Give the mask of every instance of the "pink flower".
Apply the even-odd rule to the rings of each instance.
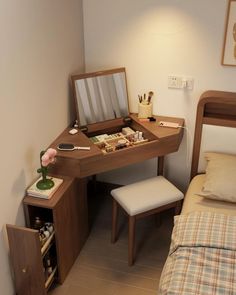
[[[49,157],[54,158],[56,156],[57,152],[55,149],[51,148],[50,147],[47,151],[47,155],[48,153]]]
[[[42,162],[42,166],[46,167],[50,162],[49,157],[46,153],[42,156],[41,160]]]
[[[41,158],[41,160],[42,166],[46,167],[47,166],[51,163],[54,163],[55,161],[55,157],[57,153],[57,151],[55,149],[49,148],[43,155]]]

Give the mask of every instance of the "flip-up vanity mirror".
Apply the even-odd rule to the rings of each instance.
[[[124,68],[114,69],[115,70],[102,71],[94,73],[77,75],[72,77],[77,115],[78,122],[80,126],[88,126],[86,125],[117,118],[126,117],[129,115],[128,100],[126,80],[125,70]]]

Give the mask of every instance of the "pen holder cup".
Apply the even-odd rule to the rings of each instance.
[[[145,118],[152,117],[152,103],[148,104],[145,104],[139,103],[138,108],[138,118]]]

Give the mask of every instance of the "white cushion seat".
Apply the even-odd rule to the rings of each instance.
[[[113,197],[126,212],[131,216],[139,214],[165,205],[171,203],[181,200],[184,196],[182,192],[178,189],[170,182],[162,176],[158,176],[118,188],[111,191],[111,194]]]
[[[129,221],[129,231],[128,254],[128,263],[130,266],[134,264],[135,241],[135,227],[136,219],[161,212],[162,211],[174,207],[177,215],[181,206],[181,201],[184,197],[183,193],[170,182],[162,176],[157,176],[152,178],[151,178],[128,185],[112,190],[111,194],[113,198],[112,215],[112,225],[111,242],[115,243],[117,239],[117,235],[118,207],[122,207],[128,215]]]

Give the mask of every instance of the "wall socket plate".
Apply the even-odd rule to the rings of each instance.
[[[169,75],[168,78],[168,88],[183,89],[192,90],[193,88],[194,81],[192,77],[178,76],[173,75]]]
[[[182,88],[182,78],[178,76],[168,76],[168,88]]]

